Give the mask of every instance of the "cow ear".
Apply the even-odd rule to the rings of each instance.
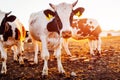
[[[47,20],[49,20],[55,16],[55,14],[52,10],[48,9],[44,11],[44,13],[46,16]]]
[[[74,10],[73,11],[74,15],[78,16],[79,18],[81,16],[85,9],[82,7],[80,7]]]
[[[10,26],[7,22],[5,25],[5,32],[7,32],[9,30]]]
[[[16,19],[16,16],[12,15],[11,14],[8,18],[7,16],[7,21],[12,22]]]

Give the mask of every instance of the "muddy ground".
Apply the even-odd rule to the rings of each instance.
[[[21,66],[17,63],[13,61],[13,54],[11,50],[9,48],[8,53],[7,68],[8,70],[6,75],[0,75],[0,80],[120,80],[120,37],[106,37],[102,38],[102,53],[100,56],[96,55],[97,56],[91,56],[89,53],[88,40],[84,40],[76,41],[71,39],[70,41],[69,48],[72,54],[72,57],[68,57],[65,52],[63,48],[62,51],[62,63],[64,68],[66,72],[65,75],[61,75],[58,73],[56,60],[54,56],[52,55],[54,51],[50,50],[51,56],[48,63],[49,71],[48,76],[44,78],[41,76],[43,65],[43,61],[39,54],[39,64],[37,65],[33,65],[33,59],[34,53],[33,49],[32,44],[26,43],[25,46],[25,50],[24,54],[25,62],[24,66]],[[71,73],[76,73],[76,76],[71,76]],[[0,61],[0,70],[1,68],[1,59]]]

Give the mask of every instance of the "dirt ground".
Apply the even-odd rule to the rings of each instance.
[[[52,54],[54,53],[52,52],[54,51],[50,50],[50,54],[51,56],[48,62],[49,71],[48,76],[44,78],[41,76],[43,65],[43,61],[39,54],[39,64],[37,65],[33,65],[33,61],[34,53],[33,49],[32,44],[26,43],[25,46],[25,50],[24,54],[25,62],[24,66],[21,66],[17,63],[13,61],[13,54],[11,50],[9,48],[8,53],[7,68],[8,70],[6,75],[0,75],[0,80],[120,80],[120,37],[103,37],[102,40],[102,53],[100,56],[96,55],[97,56],[91,56],[89,53],[89,51],[88,40],[84,40],[76,41],[71,39],[70,41],[69,48],[72,54],[72,57],[68,57],[63,48],[62,51],[62,63],[64,68],[66,72],[64,76],[59,74],[57,68],[57,62],[55,58]],[[71,76],[71,73],[75,73],[77,75],[75,76]],[[1,59],[0,61],[0,71],[1,69]]]

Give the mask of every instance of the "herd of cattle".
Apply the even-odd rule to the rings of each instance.
[[[30,38],[32,39],[32,43],[34,44],[35,55],[34,59],[34,63],[38,64],[38,42],[42,42],[41,56],[44,61],[43,69],[42,71],[42,75],[48,75],[48,61],[49,57],[48,44],[51,45],[53,50],[54,50],[54,54],[57,59],[58,69],[59,73],[65,73],[65,71],[62,65],[61,60],[61,51],[62,45],[68,55],[71,55],[68,45],[68,40],[69,38],[73,38],[77,40],[85,39],[89,39],[90,47],[90,53],[91,55],[95,55],[94,52],[94,50],[98,50],[100,54],[101,52],[101,40],[99,36],[100,32],[101,34],[101,29],[97,21],[93,19],[83,18],[85,19],[74,19],[74,16],[81,16],[84,11],[84,9],[83,7],[79,7],[75,9],[73,9],[76,4],[77,4],[78,0],[71,4],[65,3],[64,2],[57,5],[51,4],[52,3],[49,4],[51,8],[31,14],[29,20],[29,32],[26,31],[24,26],[23,25],[15,15],[11,15],[11,12],[5,13],[7,12],[0,11],[0,46],[2,65],[1,73],[4,74],[6,74],[7,70],[6,61],[7,63],[7,48],[8,48],[12,47],[13,53],[14,51],[14,55],[13,57],[15,61],[19,61],[19,64],[24,64],[23,54],[24,48],[24,42],[26,37],[26,33],[29,33]]]

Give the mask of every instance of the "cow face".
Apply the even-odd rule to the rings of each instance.
[[[51,32],[58,32],[56,33],[60,34],[60,30],[62,29],[62,24],[60,19],[56,12],[52,11],[49,9],[48,9],[44,11],[44,13],[46,16],[48,20],[54,16],[54,20],[53,18],[52,21],[50,21],[47,25],[47,30]]]
[[[6,28],[6,26],[8,30],[9,27],[7,26],[6,25],[7,22],[12,22],[17,18],[13,15],[7,16],[12,12],[6,13],[0,11],[0,34],[1,34],[5,33],[3,32],[7,30],[5,30]]]
[[[57,5],[54,5],[50,3],[49,5],[54,9],[54,12],[52,13],[56,18],[57,16],[57,22],[60,24],[56,24],[60,26],[58,28],[60,32],[60,33],[63,38],[68,38],[72,36],[72,30],[71,32],[72,28],[71,25],[73,18],[74,15],[80,16],[84,11],[84,8],[80,7],[74,10],[73,11],[73,7],[77,4],[78,0],[72,4],[65,3],[61,3]]]

